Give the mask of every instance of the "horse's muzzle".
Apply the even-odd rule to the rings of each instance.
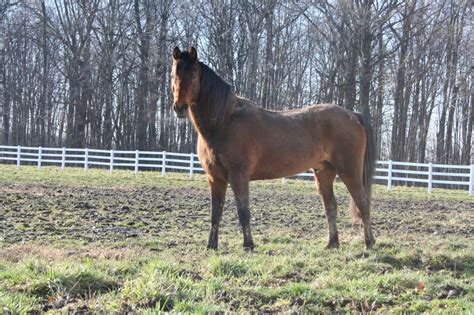
[[[188,104],[181,104],[175,103],[174,105],[173,103],[173,108],[178,117],[179,118],[183,118],[186,116],[188,108]]]

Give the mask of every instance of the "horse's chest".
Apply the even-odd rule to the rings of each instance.
[[[218,164],[217,154],[208,152],[202,152],[204,153],[199,153],[199,159],[202,165],[205,169],[207,169],[214,166]]]
[[[223,166],[218,153],[215,149],[206,145],[200,144],[198,147],[198,156],[201,164],[206,173],[214,176],[221,177],[225,177],[224,170]]]

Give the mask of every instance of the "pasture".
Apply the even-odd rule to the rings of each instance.
[[[221,227],[219,251],[206,250],[209,224],[209,195],[205,177],[199,174],[190,180],[187,175],[144,172],[135,175],[129,171],[114,171],[71,169],[22,167],[18,169],[10,165],[0,165],[0,312],[11,313],[40,312],[128,312],[151,313],[172,311],[177,313],[198,312],[319,312],[440,312],[455,313],[472,311],[474,306],[474,199],[463,191],[436,189],[429,196],[424,188],[395,187],[390,193],[382,186],[374,185],[372,220],[377,243],[371,251],[365,250],[362,235],[351,228],[346,188],[341,184],[335,184],[341,247],[336,250],[324,250],[327,228],[320,200],[315,194],[313,181],[289,180],[282,186],[280,180],[251,182],[251,220],[256,248],[252,253],[241,249],[242,237],[232,193],[228,191]]]

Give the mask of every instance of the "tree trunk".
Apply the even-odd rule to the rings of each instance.
[[[415,89],[412,108],[408,130],[407,143],[406,147],[408,152],[406,156],[410,162],[416,162],[417,156],[417,143],[418,137],[417,137],[419,125],[418,124],[418,120],[420,109],[419,110],[420,104],[420,99],[421,86],[420,88],[421,83],[418,76],[415,83]],[[416,60],[414,64],[417,64]]]
[[[136,130],[137,148],[139,150],[147,150],[147,128],[148,124],[147,105],[148,95],[149,87],[148,89],[149,61],[149,54],[150,34],[147,32],[151,22],[151,17],[148,8],[144,8],[144,10],[146,15],[145,30],[143,30],[140,15],[139,0],[135,0],[134,5],[135,20],[139,39],[139,55],[140,63],[139,68],[138,83],[136,97],[137,114],[135,123],[137,131]]]
[[[375,93],[376,102],[376,106],[373,118],[375,132],[376,146],[377,158],[381,158],[382,154],[382,136],[383,114],[384,95],[385,77],[385,61],[381,60],[379,64],[378,74],[377,87]],[[384,51],[383,46],[383,37],[381,33],[378,40],[379,42],[379,54],[383,55]]]
[[[446,146],[445,150],[446,154],[446,162],[450,161],[451,156],[452,158],[453,153],[453,149],[452,145],[453,139],[453,125],[454,115],[456,107],[457,102],[457,98],[459,87],[454,85],[452,90],[451,97],[451,104],[449,110],[447,123],[446,142],[445,140]]]
[[[408,100],[404,98],[406,86],[406,68],[411,29],[411,20],[410,5],[406,3],[402,30],[402,36],[400,40],[400,48],[399,62],[396,75],[396,83],[394,99],[394,115],[392,127],[391,146],[391,159],[399,161],[402,157],[404,150],[403,145],[405,137],[406,115],[405,109],[408,107]]]
[[[349,110],[354,110],[356,99],[356,84],[357,62],[357,52],[353,49],[349,49],[348,54],[348,58],[346,62],[345,84],[344,93],[344,107]]]
[[[87,143],[86,134],[87,119],[88,105],[90,104],[91,90],[90,82],[91,78],[91,64],[90,40],[86,39],[86,43],[83,50],[82,57],[79,67],[79,100],[77,104],[78,105],[75,111],[75,132],[74,147],[81,148],[85,148]]]
[[[458,7],[453,7],[451,10],[451,18],[448,27],[448,38],[446,46],[447,55],[446,56],[446,79],[443,88],[443,100],[437,136],[437,161],[441,163],[448,163],[448,153],[447,151],[448,147],[446,143],[448,137],[453,135],[446,133],[446,122],[450,100],[451,97],[455,88],[455,83],[456,69],[458,61],[459,33],[459,18],[460,12]]]
[[[373,0],[363,0],[363,12],[364,16],[361,31],[361,36],[362,40],[361,47],[362,58],[361,62],[360,85],[360,99],[359,104],[361,111],[365,116],[370,117],[370,106],[369,102],[370,96],[370,89],[372,78],[372,65],[371,67],[372,59],[372,33],[370,27],[371,13],[373,2]]]
[[[266,5],[264,11],[264,16],[266,32],[265,56],[263,76],[263,87],[261,99],[262,105],[265,108],[270,108],[272,104],[269,104],[270,92],[270,84],[272,80],[273,72],[273,32],[274,10],[276,5],[276,1],[272,0],[266,2]]]
[[[38,121],[39,127],[37,133],[39,140],[37,144],[44,146],[46,141],[46,112],[48,93],[48,60],[47,37],[47,16],[45,4],[44,0],[41,3],[42,25],[42,45],[41,49],[42,57],[42,70],[41,87],[41,91],[39,105],[39,117]]]
[[[471,148],[472,124],[471,125],[471,130],[469,130],[469,124],[473,122],[470,116],[472,111],[472,94],[471,97],[471,103],[469,100],[467,82],[466,76],[463,76],[460,81],[460,91],[461,113],[461,136],[462,142],[461,155],[460,159],[462,164],[468,164],[470,161],[470,156],[469,158]],[[474,91],[471,86],[471,93],[474,93]]]

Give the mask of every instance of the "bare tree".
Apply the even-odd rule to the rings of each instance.
[[[473,11],[468,1],[381,1],[365,0],[302,2],[298,1],[264,0],[193,1],[189,0],[106,0],[53,1],[0,0],[0,136],[4,144],[87,146],[105,148],[190,151],[195,149],[196,136],[188,123],[178,123],[171,109],[170,70],[171,63],[170,52],[174,46],[197,46],[200,60],[208,64],[230,83],[237,93],[268,109],[292,109],[318,102],[329,102],[372,116],[380,157],[423,162],[429,160],[450,163],[469,163],[472,155],[473,85],[471,47]]]

